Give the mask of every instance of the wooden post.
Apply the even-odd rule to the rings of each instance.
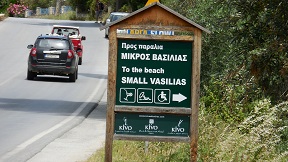
[[[115,95],[116,89],[116,81],[117,55],[117,46],[114,45],[115,41],[117,44],[116,37],[116,32],[111,32],[109,35],[109,40],[110,38],[109,44],[109,48],[108,77],[108,81],[107,85],[108,89],[107,94],[107,106],[106,125],[106,134],[105,153],[105,162],[112,162],[112,155],[113,143],[114,127],[115,113],[114,115],[116,93]],[[110,40],[115,40],[113,41]]]
[[[197,157],[198,129],[198,120],[199,106],[200,86],[200,75],[201,55],[201,31],[199,30],[195,30],[194,32],[195,36],[194,37],[193,54],[192,79],[192,103],[191,108],[192,106],[192,112],[191,117],[190,119],[192,124],[191,125],[190,131],[191,135],[190,154],[190,161],[193,162],[197,162]]]

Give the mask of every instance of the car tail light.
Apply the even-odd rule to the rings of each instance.
[[[30,52],[30,54],[32,57],[36,57],[36,48],[32,48]]]
[[[72,59],[74,56],[73,51],[72,50],[68,50],[68,54],[67,57],[68,59]]]
[[[81,43],[78,43],[78,47],[81,47]]]

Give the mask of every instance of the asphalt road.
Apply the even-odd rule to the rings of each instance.
[[[23,18],[8,18],[0,22],[0,122],[0,161],[26,161],[55,139],[79,124],[97,105],[106,91],[108,62],[108,40],[104,38],[104,31],[99,30],[100,25],[91,21],[71,21]],[[28,44],[33,44],[38,35],[49,33],[52,29],[52,25],[64,25],[79,26],[81,35],[86,36],[84,43],[83,64],[79,66],[78,76],[78,80],[74,83],[69,82],[68,78],[52,76],[42,76],[32,81],[26,80],[27,66],[27,62],[29,50],[26,48]]]

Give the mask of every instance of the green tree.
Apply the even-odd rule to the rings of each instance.
[[[130,8],[130,12],[136,11],[137,10],[145,6],[145,5],[147,1],[139,0],[127,0],[127,3]]]
[[[245,85],[246,93],[251,95],[252,91],[257,91],[254,97],[262,97],[257,89],[259,87],[265,96],[274,98],[271,101],[277,102],[288,98],[288,82],[287,39],[287,21],[288,9],[287,11],[288,1],[278,0],[273,1],[267,0],[260,1],[256,0],[209,0],[184,0],[180,1],[168,0],[161,0],[164,4],[178,12],[212,31],[212,35],[204,35],[204,40],[202,51],[202,56],[201,78],[203,85],[211,84],[211,79],[216,78],[223,80],[228,84],[230,83],[234,86]],[[243,96],[247,102],[251,101],[250,97]],[[246,86],[252,84],[254,86]],[[239,78],[235,79],[236,75]]]
[[[235,35],[235,39],[239,41],[241,38],[245,38],[244,44],[246,48],[243,50],[242,54],[249,59],[250,74],[256,78],[257,83],[262,89],[267,96],[272,96],[274,101],[281,100],[288,100],[288,44],[287,40],[288,28],[288,9],[287,11],[288,1],[282,0],[264,0],[260,1],[256,0],[247,0],[240,3],[236,1],[231,2],[235,7],[239,16],[236,21],[239,25],[233,33]]]
[[[36,7],[47,8],[53,5],[51,4],[54,4],[55,0],[22,0],[22,3],[29,7],[29,9],[34,10],[36,10]]]
[[[89,9],[90,3],[92,3],[91,1],[87,0],[69,0],[71,6],[75,9],[77,8],[78,12],[87,12]]]
[[[0,3],[0,13],[4,13],[9,4],[9,0],[2,0]]]

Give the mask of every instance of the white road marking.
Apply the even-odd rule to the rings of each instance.
[[[13,79],[18,75],[24,72],[21,72],[23,71],[19,72],[15,74],[9,78],[0,83],[0,86],[2,86],[7,83]]]
[[[0,159],[0,161],[7,159],[18,153],[23,150],[28,146],[46,135],[61,127],[70,121],[78,115],[79,115],[82,110],[86,107],[88,103],[92,101],[93,98],[96,94],[102,85],[103,83],[106,79],[100,79],[100,82],[93,92],[87,99],[84,103],[83,103],[67,118],[58,124],[54,126],[49,129],[38,134],[21,144],[19,145],[13,150],[3,155]],[[1,87],[1,83],[0,85]],[[99,100],[100,102],[100,99]]]

